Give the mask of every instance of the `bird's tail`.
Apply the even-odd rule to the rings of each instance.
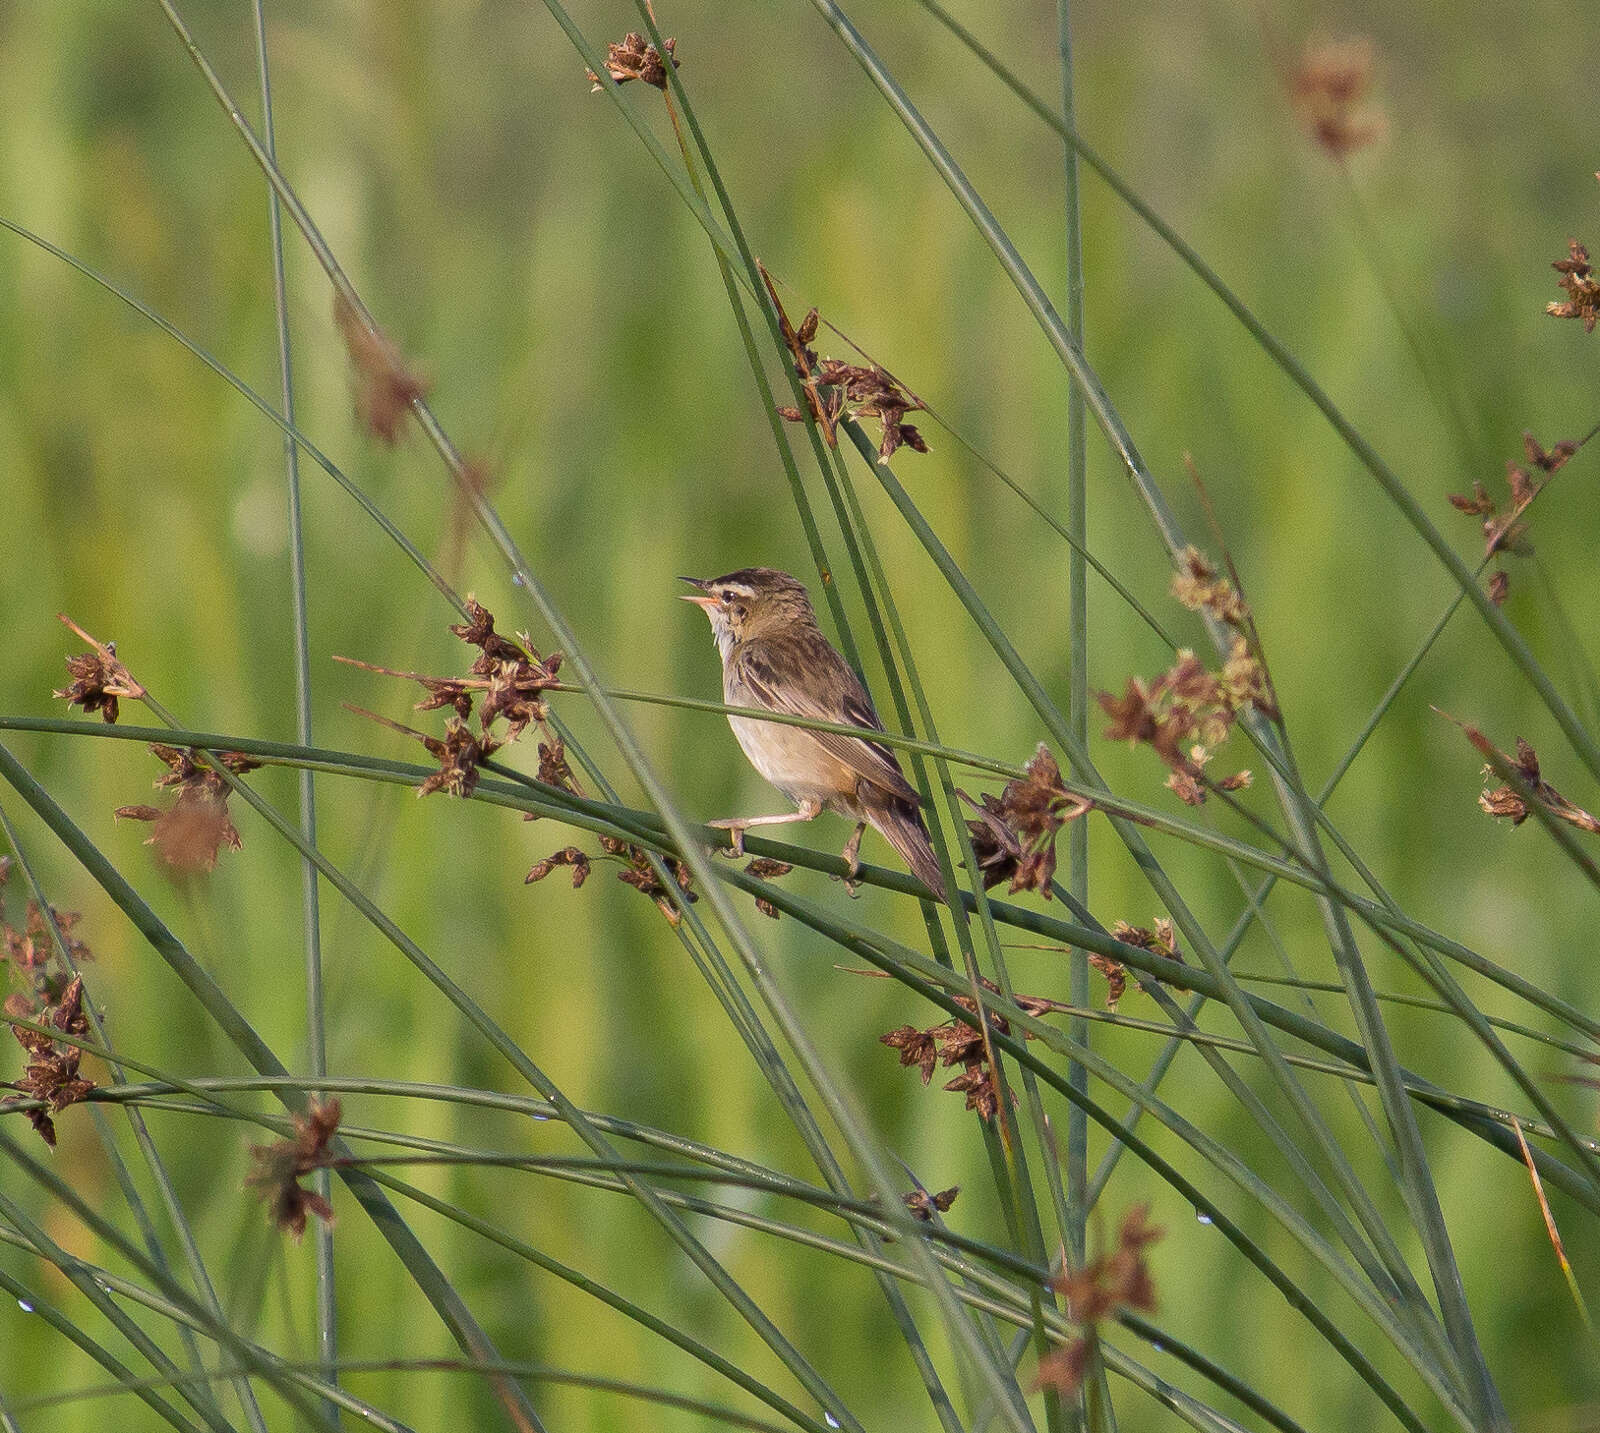
[[[932,847],[927,830],[917,806],[906,800],[890,800],[879,806],[875,806],[867,812],[870,823],[893,846],[916,876],[923,881],[940,901],[948,903],[948,895],[937,857]]]

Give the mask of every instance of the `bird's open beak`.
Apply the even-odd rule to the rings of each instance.
[[[717,597],[703,594],[680,594],[681,599],[698,605],[708,612],[719,605]],[[679,580],[689,583],[694,586],[703,588],[708,580],[689,577],[680,577]]]

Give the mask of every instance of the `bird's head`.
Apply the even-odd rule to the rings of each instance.
[[[805,587],[788,574],[769,568],[747,568],[712,579],[681,578],[699,590],[682,598],[702,607],[709,618],[718,647],[725,654],[733,644],[782,633],[800,625],[815,626],[815,617]]]

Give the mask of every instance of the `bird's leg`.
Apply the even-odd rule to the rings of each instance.
[[[852,835],[841,852],[847,868],[843,880],[849,894],[853,899],[858,894],[856,878],[860,871],[859,849],[864,832],[868,823],[862,820],[857,825]]]
[[[796,812],[746,818],[725,818],[705,823],[711,828],[728,830],[732,838],[732,854],[737,857],[744,856],[744,833],[750,827],[808,822],[816,818],[823,809],[820,801],[808,799],[801,802]]]

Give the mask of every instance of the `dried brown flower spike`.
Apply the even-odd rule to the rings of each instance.
[[[1135,927],[1124,921],[1115,922],[1111,933],[1114,939],[1180,963],[1184,963],[1172,920],[1159,917],[1154,920],[1152,928]],[[1091,953],[1090,962],[1107,974],[1111,988],[1109,998],[1111,1008],[1115,1008],[1115,999],[1125,988],[1125,974],[1120,964]],[[1121,975],[1121,980],[1114,978],[1107,966],[1114,966]],[[1151,981],[1151,977],[1145,976],[1138,983],[1142,990]]]
[[[479,650],[466,678],[436,677],[410,671],[402,671],[338,655],[335,660],[361,669],[418,682],[428,694],[414,709],[422,712],[450,707],[458,724],[470,718],[474,700],[480,695],[481,757],[520,736],[531,723],[543,727],[549,714],[542,694],[556,684],[563,657],[559,650],[542,659],[525,640],[512,640],[496,632],[494,615],[469,595],[466,602],[468,622],[449,626],[451,632]],[[552,736],[550,747],[540,744],[540,779],[578,792],[560,740]],[[463,742],[449,727],[444,746],[428,745],[435,756],[445,759],[445,745]],[[486,740],[493,722],[503,719],[507,724],[504,739]],[[381,718],[374,718],[430,744],[432,739]],[[564,773],[564,781],[550,780],[550,772]]]
[[[983,1119],[992,1119],[998,1110],[998,1091],[989,1062],[983,1032],[973,1024],[956,1019],[922,1030],[907,1024],[880,1036],[880,1042],[898,1051],[901,1066],[919,1068],[924,1086],[929,1083],[936,1064],[965,1066],[963,1073],[945,1084],[943,1090],[965,1094],[967,1110],[976,1110]],[[1017,995],[1015,1004],[1027,1014],[1034,1017],[1071,1008],[1059,1002],[1039,997]],[[991,1012],[988,1017],[992,1028],[1003,1034],[1010,1033],[1009,1021]],[[974,1015],[978,1008],[970,995],[955,995],[955,1002]],[[998,986],[985,979],[981,984],[992,993],[998,993]]]
[[[1575,440],[1560,440],[1546,451],[1530,431],[1522,435],[1527,468],[1509,460],[1506,465],[1509,502],[1504,513],[1481,481],[1474,481],[1472,495],[1450,494],[1447,501],[1464,514],[1481,517],[1486,559],[1502,553],[1530,555],[1533,550],[1526,537],[1526,525],[1520,519],[1539,493],[1548,477],[1564,466],[1583,444]],[[1490,576],[1487,593],[1496,606],[1502,604],[1509,589],[1509,575],[1500,569]]]
[[[425,779],[418,788],[418,796],[422,797],[441,790],[458,797],[469,797],[475,789],[479,778],[479,767],[502,743],[475,735],[468,724],[456,716],[447,719],[445,737],[441,739],[425,736],[421,738],[428,751],[440,761],[440,768]]]
[[[605,70],[618,86],[636,80],[664,91],[668,85],[666,64],[657,49],[636,32],[628,32],[622,41],[608,43]],[[675,38],[664,39],[666,56],[674,69],[681,67],[675,55]],[[598,92],[604,87],[593,70],[586,69],[585,73],[591,84],[591,92]]]
[[[66,664],[73,680],[67,688],[52,691],[53,697],[81,706],[86,714],[99,710],[105,723],[114,724],[119,716],[119,698],[142,699],[146,693],[117,658],[114,643],[103,643],[91,636],[62,613],[57,617],[83,640],[90,643],[94,651],[67,657]]]
[[[1206,612],[1219,621],[1243,631],[1249,622],[1249,610],[1229,580],[1219,575],[1213,563],[1194,546],[1185,547],[1171,585],[1172,595],[1185,607],[1194,612]]]
[[[605,856],[619,864],[618,879],[651,898],[667,921],[675,928],[681,924],[682,916],[679,904],[694,904],[699,898],[692,888],[692,878],[687,866],[676,858],[663,856],[661,860],[672,879],[672,888],[663,885],[651,864],[649,854],[641,848],[614,837],[600,836],[599,843]],[[587,880],[592,868],[591,858],[579,848],[568,846],[538,862],[525,879],[525,885],[542,881],[559,867],[571,867],[573,874],[572,883],[575,890]]]
[[[1033,889],[1049,900],[1056,863],[1055,842],[1059,828],[1093,810],[1093,801],[1065,790],[1058,765],[1049,749],[1041,744],[1025,769],[1025,775],[1009,782],[999,797],[985,793],[977,803],[964,791],[958,793],[979,815],[966,823],[985,890],[1007,879],[1011,894]]]
[[[1569,295],[1566,301],[1548,303],[1546,313],[1554,317],[1581,320],[1586,333],[1592,333],[1600,316],[1600,282],[1594,278],[1587,249],[1575,239],[1569,241],[1569,256],[1565,259],[1554,261],[1552,266],[1560,275],[1557,285]]]
[[[570,867],[572,873],[571,880],[573,889],[581,888],[591,871],[590,860],[586,853],[574,846],[568,846],[541,860],[532,867],[525,878],[525,884],[536,883],[545,879],[558,867]]]
[[[239,851],[243,843],[229,816],[228,801],[231,787],[201,752],[152,743],[150,750],[170,768],[154,783],[157,788],[176,787],[176,796],[168,808],[140,804],[115,809],[115,817],[155,823],[153,833],[144,844],[154,845],[161,858],[178,873],[193,874],[214,869],[222,846]],[[256,768],[260,763],[240,752],[222,752],[216,758],[235,776]]]
[[[1250,785],[1249,772],[1240,772],[1219,782],[1207,782],[1203,770],[1241,712],[1248,706],[1271,718],[1277,714],[1266,672],[1242,633],[1236,634],[1221,673],[1209,673],[1192,651],[1180,650],[1173,666],[1150,683],[1130,676],[1121,697],[1102,692],[1097,699],[1111,721],[1104,733],[1107,738],[1149,745],[1170,769],[1167,785],[1188,805],[1202,805],[1209,789],[1234,790]]]
[[[917,428],[903,421],[907,412],[924,411],[927,407],[878,364],[858,365],[827,357],[820,362],[809,346],[819,329],[819,311],[811,308],[796,330],[778,296],[775,283],[763,265],[758,264],[785,343],[793,359],[795,373],[806,396],[810,416],[816,420],[825,441],[831,448],[837,444],[836,427],[843,414],[855,419],[874,418],[882,425],[878,461],[886,463],[902,444],[924,454],[929,447]],[[783,405],[775,411],[788,422],[803,422],[808,414],[795,406]]]
[[[42,970],[50,961],[56,950],[55,942],[43,909],[36,900],[30,898],[26,903],[25,928],[19,931],[8,925],[0,925],[0,938],[4,945],[4,955],[18,971],[31,972]],[[49,914],[73,964],[94,959],[92,952],[86,943],[70,934],[81,918],[81,913],[59,910],[51,906]]]
[[[322,1102],[312,1098],[304,1115],[294,1115],[295,1136],[251,1149],[255,1167],[245,1180],[246,1187],[255,1188],[268,1204],[273,1226],[299,1239],[305,1230],[309,1213],[331,1224],[335,1213],[328,1201],[316,1191],[299,1186],[299,1178],[330,1163],[330,1147],[341,1120],[341,1106],[337,1098]]]
[[[1361,37],[1342,41],[1316,40],[1309,43],[1290,79],[1291,96],[1300,121],[1311,138],[1331,157],[1340,161],[1380,138],[1385,128],[1381,109],[1369,102],[1374,64],[1374,46],[1369,38]]]
[[[493,721],[504,717],[508,723],[506,741],[516,740],[530,724],[543,724],[549,714],[540,694],[556,683],[563,656],[558,650],[543,658],[523,642],[507,638],[496,632],[494,616],[471,595],[467,596],[468,623],[451,625],[450,630],[465,642],[480,649],[470,672],[485,681],[466,685],[483,686],[485,694],[479,720],[485,733]]]
[[[1573,440],[1559,440],[1548,452],[1542,447],[1531,431],[1525,430],[1522,434],[1526,459],[1532,465],[1552,474],[1562,468],[1580,448],[1581,442]]]
[[[834,358],[824,358],[819,375],[822,383],[840,395],[842,409],[855,419],[874,418],[881,424],[879,463],[887,463],[901,445],[920,453],[926,453],[929,447],[917,428],[903,421],[906,412],[925,410],[925,404],[901,386],[889,373],[875,364],[870,366],[848,364]]]
[[[758,857],[751,859],[744,868],[746,873],[765,880],[773,880],[789,874],[794,869],[791,864],[769,858]],[[779,919],[779,911],[772,902],[758,895],[755,900],[758,911],[772,919]]]
[[[406,418],[415,401],[426,396],[430,386],[425,379],[408,368],[386,336],[367,321],[341,292],[335,296],[334,320],[345,345],[356,384],[355,404],[358,419],[369,434],[392,448],[398,441]]]
[[[82,1052],[76,1046],[59,1043],[44,1033],[12,1026],[12,1033],[30,1057],[22,1078],[11,1086],[23,1095],[41,1101],[47,1108],[27,1111],[32,1126],[51,1148],[57,1144],[57,1134],[51,1115],[83,1100],[94,1087],[94,1082],[80,1076],[79,1068]],[[19,991],[7,997],[3,1008],[8,1016],[36,1021],[67,1035],[81,1038],[88,1036],[88,1024],[82,1009],[82,978],[73,977],[52,1010]]]
[[[1518,737],[1516,760],[1497,750],[1476,728],[1468,726],[1463,729],[1468,738],[1489,761],[1483,772],[1485,780],[1493,780],[1499,775],[1495,763],[1513,772],[1521,781],[1533,800],[1551,816],[1587,832],[1600,833],[1600,820],[1573,803],[1542,779],[1538,755],[1530,743]],[[1509,819],[1514,826],[1522,824],[1531,813],[1527,797],[1513,785],[1507,784],[1480,793],[1479,805],[1488,814],[1496,818]]]
[[[951,1208],[960,1192],[959,1185],[934,1193],[918,1188],[901,1197],[915,1219],[925,1222],[931,1222],[934,1213],[943,1214]]]
[[[406,726],[363,708],[346,703],[346,709],[375,721],[390,729],[415,738],[441,765],[420,783],[417,794],[422,797],[442,790],[459,797],[470,797],[478,782],[480,764],[500,748],[501,742],[475,735],[467,721],[453,714],[447,719],[445,736],[441,739]]]
[[[1120,1000],[1126,991],[1127,983],[1126,969],[1120,962],[1097,952],[1088,952],[1088,962],[1107,978],[1106,1010],[1113,1012],[1117,1010]]]
[[[684,863],[672,857],[662,858],[675,883],[676,891],[671,893],[659,880],[646,852],[642,849],[614,838],[601,836],[600,843],[607,854],[618,859],[624,867],[618,873],[618,880],[639,890],[653,900],[669,924],[676,928],[681,924],[682,916],[676,901],[692,904],[699,900],[692,888],[691,872]]]
[[[1040,1359],[1033,1388],[1050,1387],[1070,1396],[1081,1385],[1090,1344],[1098,1335],[1098,1325],[1124,1307],[1152,1314],[1156,1309],[1155,1288],[1144,1250],[1164,1236],[1164,1230],[1149,1224],[1149,1205],[1140,1203],[1128,1209],[1119,1227],[1116,1248],[1109,1254],[1102,1254],[1077,1271],[1065,1270],[1050,1285],[1066,1297],[1068,1317],[1085,1329],[1083,1336],[1056,1348]]]
[[[573,794],[582,795],[582,791],[567,759],[564,742],[559,737],[552,735],[549,741],[538,743],[539,760],[537,778],[542,783]],[[533,819],[531,812],[528,819]]]

